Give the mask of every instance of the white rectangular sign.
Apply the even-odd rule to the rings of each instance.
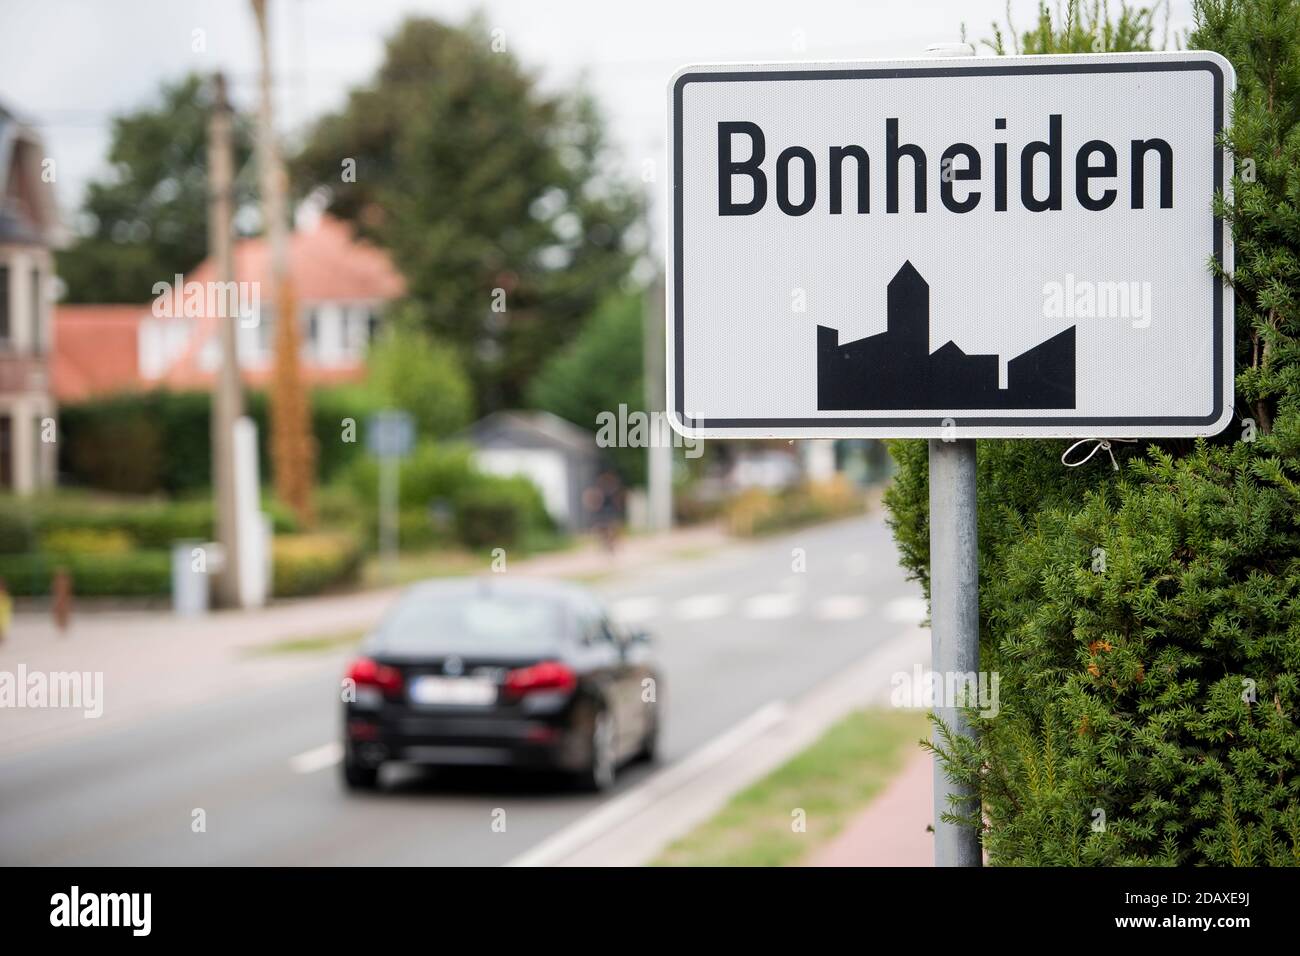
[[[1231,269],[1231,232],[1213,210],[1214,195],[1230,192],[1231,162],[1216,140],[1227,122],[1235,74],[1227,60],[1208,51],[806,64],[712,65],[683,68],[670,83],[668,409],[675,428],[692,437],[1127,437],[1212,435],[1233,417],[1232,290],[1209,271],[1213,258]]]

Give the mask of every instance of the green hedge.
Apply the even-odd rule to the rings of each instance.
[[[539,491],[523,477],[503,477],[481,473],[473,467],[471,448],[423,441],[399,467],[401,509],[399,539],[403,548],[431,547],[446,542],[451,532],[461,544],[471,548],[518,546],[525,538],[554,530]],[[371,457],[358,459],[349,470],[348,480],[357,514],[353,524],[364,534],[369,547],[377,538],[378,464]],[[449,529],[436,527],[431,510],[440,502],[452,519]],[[334,515],[340,514],[336,492],[327,494]]]
[[[455,523],[458,539],[467,547],[474,549],[519,546],[531,532],[550,530],[551,526],[540,493],[532,483],[521,477],[505,477],[482,475],[456,499]]]
[[[209,488],[211,472],[210,437],[210,395],[205,392],[177,392],[158,390],[65,404],[60,407],[59,465],[61,473],[77,486],[129,494],[167,493],[177,495]],[[318,450],[318,475],[323,482],[337,475],[364,452],[364,426],[378,402],[357,386],[315,390],[312,395],[313,428]],[[260,451],[259,462],[264,482],[270,476],[268,399],[264,391],[245,395],[246,412],[258,425]],[[352,419],[357,427],[345,435],[345,419]]]
[[[1214,439],[1117,446],[1118,472],[1104,454],[1078,469],[1060,465],[1067,441],[978,441],[981,669],[1000,675],[998,714],[972,721],[977,737],[940,740],[939,754],[947,774],[975,789],[980,806],[961,820],[978,831],[993,865],[1223,866],[1300,865],[1300,331],[1300,84],[1300,2],[1292,0],[1196,3],[1197,28],[1188,45],[1218,50],[1234,63],[1239,81],[1226,148],[1259,164],[1257,176],[1234,180],[1232,204],[1217,206],[1233,227],[1237,374],[1234,401],[1239,420]],[[928,474],[925,442],[891,443],[900,471],[886,498],[904,564],[929,587]]]
[[[0,497],[0,554],[17,554],[40,550],[44,539],[52,532],[88,531],[104,534],[119,532],[127,536],[135,549],[168,549],[175,541],[186,539],[210,540],[215,536],[212,501],[164,502],[104,502],[67,494],[53,494],[24,499]],[[295,531],[295,522],[288,510],[274,503],[264,503],[277,534]]]
[[[341,534],[307,534],[276,537],[273,547],[273,592],[276,597],[308,595],[354,582],[360,569],[363,554],[360,545],[353,536]]]
[[[71,572],[73,596],[154,597],[170,594],[170,556],[168,552],[150,550],[111,555],[89,554],[58,556],[36,553],[18,555],[8,554],[0,555],[0,573],[10,594],[18,596],[46,596],[50,594],[52,578],[56,570],[63,568]]]
[[[171,560],[169,551],[152,549],[116,554],[93,554],[53,555],[38,553],[0,555],[0,573],[10,594],[18,596],[49,596],[54,572],[62,567],[70,572],[74,597],[167,597],[171,590]],[[360,569],[362,550],[354,537],[338,534],[313,534],[309,535],[277,535],[273,544],[273,595],[279,597],[307,595],[354,582]]]

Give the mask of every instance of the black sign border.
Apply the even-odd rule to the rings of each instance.
[[[1224,150],[1219,144],[1224,122],[1224,76],[1222,68],[1211,59],[1171,60],[1063,64],[1040,63],[1009,65],[851,69],[691,72],[680,74],[673,84],[674,342],[674,410],[686,429],[813,428],[832,430],[836,428],[942,428],[946,421],[957,421],[962,428],[1003,427],[1034,429],[1045,426],[1207,426],[1219,421],[1225,411],[1223,381],[1223,281],[1215,281],[1213,327],[1214,410],[1207,416],[1104,417],[1041,417],[835,418],[693,419],[686,417],[684,395],[684,353],[683,184],[682,102],[685,85],[694,82],[733,82],[789,80],[884,79],[977,76],[997,76],[1188,71],[1206,70],[1214,79],[1214,178],[1218,191],[1224,191]],[[1214,215],[1214,260],[1222,265],[1225,225],[1222,216]]]

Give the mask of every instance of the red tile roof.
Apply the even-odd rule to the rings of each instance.
[[[333,216],[323,215],[312,227],[292,233],[289,252],[291,277],[299,303],[385,301],[401,297],[405,292],[405,282],[385,250],[355,238],[349,225]],[[234,251],[235,281],[257,281],[268,287],[271,278],[268,243],[261,237],[237,241]],[[215,266],[208,258],[186,276],[186,281],[206,282],[215,279]]]
[[[157,381],[142,382],[138,367],[136,334],[139,320],[151,316],[152,303],[139,306],[60,306],[56,309],[55,390],[58,398],[68,400],[136,388],[159,386],[184,390],[210,387],[214,375],[198,361],[208,340],[216,333],[218,319],[200,316],[186,348]],[[385,250],[355,238],[348,223],[323,214],[315,224],[292,234],[290,244],[290,273],[299,308],[319,303],[362,303],[391,301],[405,294],[405,282]],[[269,307],[270,264],[268,243],[262,237],[237,241],[234,250],[234,279],[239,282],[259,282],[263,307]],[[303,363],[304,378],[309,385],[356,381],[365,376],[364,364],[354,363],[326,367]],[[184,277],[186,283],[215,281],[215,266],[209,258]],[[257,386],[267,383],[270,369],[245,368],[242,375],[246,383]],[[174,282],[169,275],[160,280]]]
[[[141,386],[138,365],[138,330],[140,321],[149,316],[149,307],[137,305],[59,305],[54,311],[54,344],[52,360],[53,391],[58,400],[66,401],[136,389]]]

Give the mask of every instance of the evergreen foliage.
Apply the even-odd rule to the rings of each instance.
[[[978,788],[985,818],[984,845],[996,865],[1300,865],[1300,390],[1296,291],[1300,285],[1300,8],[1298,0],[1198,0],[1191,47],[1216,50],[1234,62],[1239,84],[1228,143],[1236,158],[1234,196],[1220,208],[1235,232],[1237,411],[1245,417],[1213,440],[1120,446],[1117,473],[1103,455],[1084,468],[1066,469],[1058,462],[1065,442],[979,441],[982,668],[1000,673],[1000,714],[977,723],[978,740],[941,736],[938,750],[949,772]],[[928,587],[928,481],[925,443],[893,442],[900,475],[886,499],[905,564]]]

